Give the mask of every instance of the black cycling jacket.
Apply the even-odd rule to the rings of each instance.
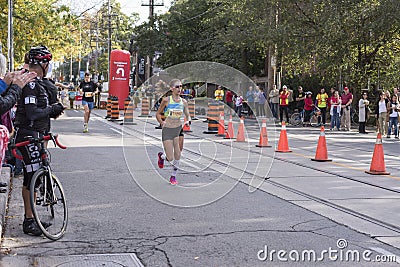
[[[15,126],[21,128],[42,132],[46,131],[49,127],[50,120],[49,119],[49,115],[53,109],[49,104],[49,99],[48,94],[45,88],[41,85],[41,81],[37,78],[36,80],[28,84],[22,89],[22,93],[20,98],[17,104],[17,109],[15,121]]]

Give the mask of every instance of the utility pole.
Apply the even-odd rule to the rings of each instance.
[[[154,7],[157,6],[164,6],[164,2],[163,1],[159,1],[157,2],[154,0],[148,0],[148,3],[146,3],[142,2],[142,6],[149,6],[149,19],[151,23],[154,17]]]
[[[110,64],[111,50],[112,46],[111,39],[111,9],[110,0],[108,0],[108,82],[110,82],[111,75],[110,74]]]
[[[73,74],[72,73],[73,69],[72,65],[73,63],[72,59],[73,61],[72,53],[71,51],[70,64],[70,82],[73,82]]]
[[[112,14],[112,8],[110,2],[110,0],[108,0],[108,16],[107,14],[108,20],[108,80],[109,82],[111,77],[110,72],[110,61],[112,46],[112,32],[113,28],[111,22],[111,18],[116,16],[116,14]]]
[[[95,62],[95,66],[96,76],[98,72],[98,61],[99,45],[99,20],[97,15],[96,20],[96,45]]]
[[[78,63],[78,67],[77,80],[81,79],[80,78],[81,62],[81,51],[82,47],[81,49],[82,41],[82,33],[81,26],[82,28],[81,18],[79,21],[79,46]]]
[[[8,0],[8,36],[7,40],[8,50],[8,67],[9,71],[15,70],[14,69],[14,65],[13,58],[14,60],[13,45],[13,2],[12,0]]]
[[[149,6],[149,20],[151,27],[153,27],[154,21],[154,7],[157,6],[164,6],[164,4],[163,0],[157,2],[154,0],[147,0],[150,2],[146,3],[142,2],[142,6]],[[146,58],[147,59],[146,64],[146,70],[145,74],[146,80],[152,76],[152,60],[153,56],[151,57],[150,58],[148,54]]]

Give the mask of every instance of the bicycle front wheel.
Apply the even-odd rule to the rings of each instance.
[[[318,116],[314,114],[315,115],[312,115],[310,119],[310,123],[312,127],[317,127],[319,123],[318,122],[318,117],[321,117],[319,116]]]
[[[302,124],[301,116],[300,113],[296,112],[297,113],[293,113],[290,118],[290,124],[296,127],[301,126]]]
[[[35,172],[30,185],[30,194],[31,206],[34,217],[39,227],[47,238],[54,240],[58,240],[64,235],[67,226],[68,216],[67,204],[64,191],[58,178],[53,174],[49,180],[49,172],[42,168]]]

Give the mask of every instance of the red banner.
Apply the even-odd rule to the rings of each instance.
[[[110,57],[110,73],[109,90],[109,94],[113,96],[118,96],[119,109],[124,109],[124,100],[128,97],[129,93],[130,64],[130,52],[123,50],[112,50]]]

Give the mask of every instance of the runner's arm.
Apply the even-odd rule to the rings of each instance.
[[[188,124],[191,124],[191,119],[188,109],[188,102],[185,100],[183,100],[184,108],[184,113],[186,120]]]

